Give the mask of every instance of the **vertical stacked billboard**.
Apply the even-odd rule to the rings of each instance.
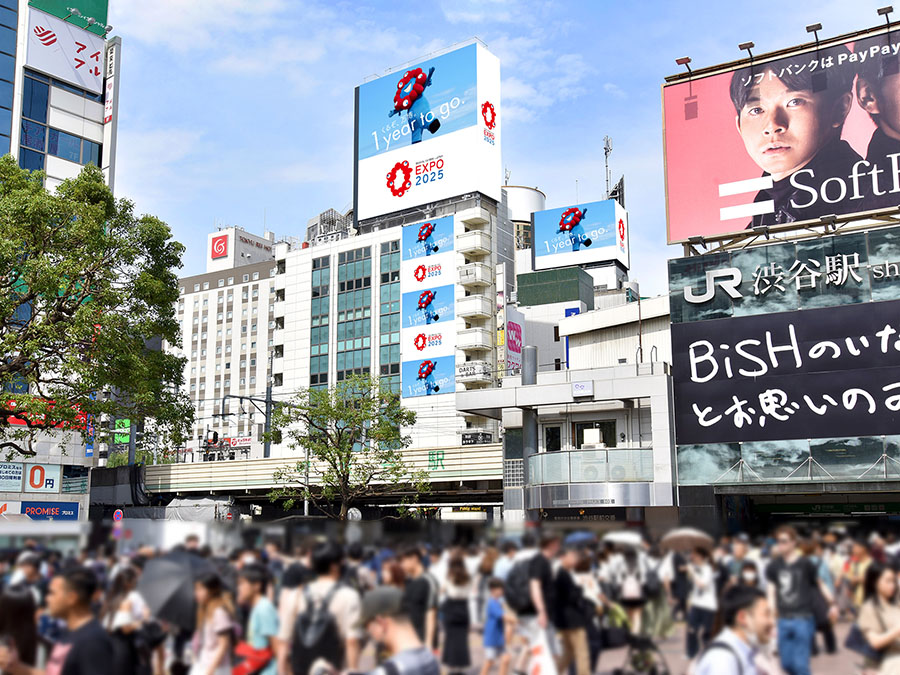
[[[371,81],[356,88],[354,195],[354,212],[358,221],[476,191],[499,201],[501,196],[500,113],[500,61],[479,44],[471,44]]]
[[[456,312],[455,304],[456,284],[456,254],[454,248],[454,216],[445,217],[404,226],[402,230],[401,281],[401,374],[402,396],[407,398],[451,393],[455,391]]]
[[[665,171],[669,243],[686,242],[695,236],[710,237],[737,233],[749,229],[797,224],[832,216],[857,214],[898,207],[900,200],[900,109],[898,102],[900,30],[854,40],[838,40],[768,61],[761,57],[741,68],[679,79],[663,88]]]

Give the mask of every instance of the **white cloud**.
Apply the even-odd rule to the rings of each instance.
[[[627,93],[614,83],[608,82],[603,85],[604,91],[614,97],[619,99],[623,99],[627,98]]]
[[[261,34],[273,28],[276,15],[289,5],[285,0],[194,0],[154,0],[150,2],[111,2],[109,22],[114,25],[117,33],[156,47],[165,47],[180,51],[189,51],[194,49],[227,46],[224,33]]]
[[[441,4],[441,8],[447,21],[451,23],[470,23],[481,24],[513,21],[519,13],[514,11],[516,7],[514,2],[507,0],[444,0]]]

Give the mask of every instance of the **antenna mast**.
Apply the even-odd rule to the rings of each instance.
[[[606,197],[608,200],[610,193],[610,180],[609,157],[612,151],[612,139],[608,136],[604,136],[603,140],[604,142],[605,168],[606,190]]]

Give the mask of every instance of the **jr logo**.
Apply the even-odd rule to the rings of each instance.
[[[725,268],[717,270],[713,270],[705,272],[705,291],[701,294],[696,294],[691,286],[684,287],[684,297],[687,302],[695,304],[703,303],[713,299],[718,285],[733,299],[741,299],[742,295],[738,288],[742,280],[742,272],[737,268]]]

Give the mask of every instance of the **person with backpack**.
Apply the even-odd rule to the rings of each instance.
[[[403,593],[398,589],[391,587],[380,587],[366,593],[362,600],[359,625],[364,627],[374,642],[383,644],[390,655],[383,663],[370,673],[370,675],[440,675],[440,667],[433,653],[421,640],[404,608]]]
[[[722,619],[725,627],[703,651],[692,670],[692,675],[754,675],[765,672],[758,667],[757,662],[762,655],[761,651],[772,639],[775,624],[772,609],[764,591],[748,586],[734,586],[726,591],[722,603]]]
[[[279,655],[281,672],[297,675],[307,675],[314,662],[324,660],[337,670],[355,670],[358,666],[362,632],[358,625],[360,613],[360,596],[357,591],[341,583],[343,552],[340,546],[331,540],[316,545],[311,554],[311,568],[316,577],[309,583],[282,594],[279,610],[281,627],[278,635],[282,645]]]
[[[402,550],[400,557],[400,564],[406,577],[403,593],[403,607],[406,614],[410,619],[421,641],[427,645],[434,645],[437,631],[437,612],[439,592],[439,585],[433,576],[424,567],[422,550],[415,545]]]
[[[560,538],[553,534],[543,534],[540,540],[539,549],[528,557],[524,557],[527,551],[535,550],[526,546],[520,554],[524,556],[514,564],[507,577],[505,592],[507,603],[517,614],[517,631],[527,642],[528,648],[523,651],[515,667],[516,672],[526,672],[526,667],[532,650],[542,639],[546,640],[551,655],[555,657],[560,651],[556,639],[555,628],[552,622],[556,609],[556,600],[554,579],[553,562],[560,549]]]

